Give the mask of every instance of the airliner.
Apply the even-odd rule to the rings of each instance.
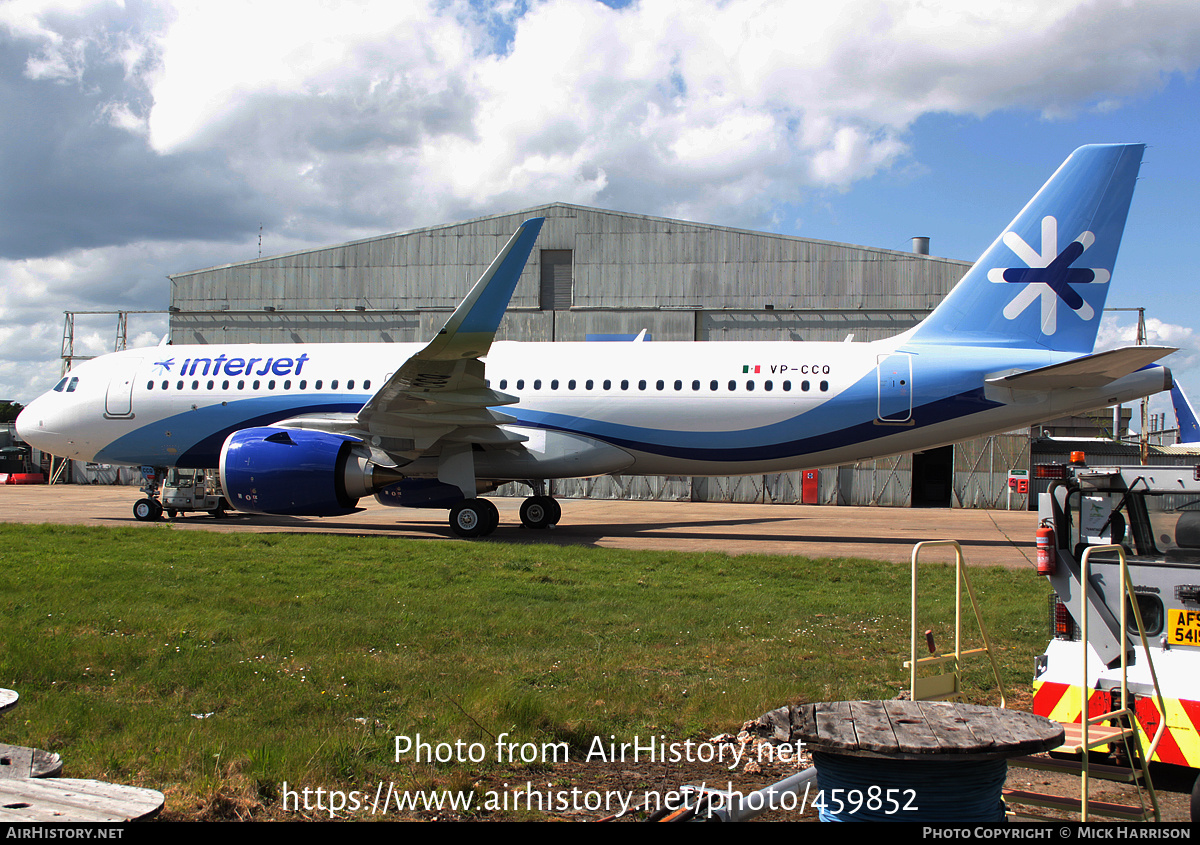
[[[139,466],[148,480],[134,511],[143,520],[161,516],[157,481],[168,467],[216,469],[230,506],[246,513],[330,516],[352,513],[368,495],[389,506],[448,508],[451,531],[462,538],[489,535],[500,521],[496,506],[481,496],[510,481],[531,488],[519,511],[522,525],[539,530],[558,523],[562,508],[546,491],[546,480],[611,474],[700,476],[758,474],[835,465],[931,448],[1149,395],[1172,387],[1171,371],[1156,362],[1174,348],[1138,346],[1092,353],[1144,145],[1092,145],[1074,151],[923,323],[895,337],[875,342],[706,342],[524,343],[493,340],[540,230],[540,217],[524,222],[440,330],[427,344],[169,345],[109,354],[81,364],[20,413],[19,436],[45,452],[82,460]]]

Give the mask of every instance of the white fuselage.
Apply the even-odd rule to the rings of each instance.
[[[1024,348],[906,344],[902,337],[871,343],[728,342],[494,343],[485,361],[490,387],[520,400],[497,410],[516,418],[518,428],[573,433],[624,449],[632,458],[627,474],[731,475],[827,466],[936,446],[973,436],[1014,429],[1053,416],[1127,400],[1163,389],[1166,368],[1150,367],[1101,388],[1064,391],[1015,391],[984,386],[984,377],[1002,372],[1046,366],[1074,356]],[[234,431],[312,415],[353,415],[422,344],[170,345],[116,353],[78,365],[58,387],[32,402],[18,420],[19,433],[29,442],[52,455],[127,465],[215,467],[225,438]]]

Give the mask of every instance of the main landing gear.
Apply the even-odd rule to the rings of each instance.
[[[470,538],[485,536],[493,532],[499,523],[499,514],[495,505],[486,499],[474,498],[468,499],[453,506],[450,511],[449,523],[452,531],[459,537]]]
[[[526,527],[533,529],[545,529],[557,524],[561,517],[561,508],[554,498],[543,495],[536,495],[525,499],[520,508],[521,523]]]
[[[452,531],[457,537],[474,538],[490,535],[499,524],[499,514],[495,505],[487,499],[473,497],[455,505],[450,509],[449,524]],[[544,495],[536,495],[525,499],[520,508],[520,516],[523,527],[534,529],[545,529],[557,524],[561,517],[561,507],[554,498]]]

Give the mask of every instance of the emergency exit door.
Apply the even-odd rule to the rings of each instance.
[[[906,353],[895,353],[888,355],[878,355],[877,361],[878,406],[877,417],[880,422],[891,423],[905,423],[912,420],[912,372],[911,355]]]

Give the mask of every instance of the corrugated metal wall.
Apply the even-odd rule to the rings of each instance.
[[[955,444],[954,457],[953,507],[1024,510],[1029,508],[1029,495],[1020,495],[1007,486],[1009,470],[1030,470],[1030,439],[1027,432],[998,435]]]

